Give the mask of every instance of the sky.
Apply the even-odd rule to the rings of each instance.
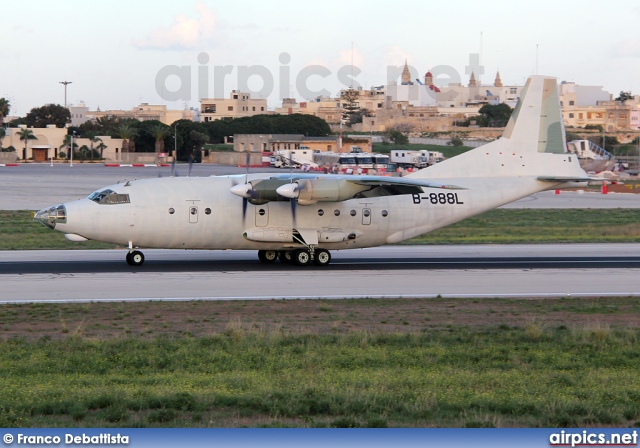
[[[597,85],[616,95],[622,90],[640,93],[640,4],[637,0],[583,1],[541,0],[520,3],[511,0],[433,1],[324,0],[320,2],[277,0],[265,2],[238,0],[156,0],[64,1],[25,0],[3,3],[0,30],[0,96],[11,100],[11,115],[24,116],[31,108],[50,103],[64,104],[64,86],[59,82],[68,80],[67,95],[68,104],[85,103],[91,110],[130,109],[142,102],[166,105],[173,110],[199,106],[200,97],[227,97],[232,89],[250,89],[254,97],[267,98],[269,109],[279,105],[285,96],[304,101],[323,93],[334,96],[349,85],[368,87],[386,84],[406,58],[412,69],[412,77],[422,79],[427,69],[439,73],[434,83],[445,86],[456,78],[467,85],[472,66],[477,79],[491,85],[498,69],[504,85],[522,85],[527,76],[538,73],[583,85]]]

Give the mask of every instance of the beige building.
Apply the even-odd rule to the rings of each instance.
[[[335,123],[339,123],[341,115],[340,110],[340,101],[338,98],[318,97],[313,100],[299,103],[294,98],[284,98],[281,107],[275,109],[274,113],[286,115],[295,114],[305,114],[317,116],[330,124]]]
[[[177,120],[185,119],[197,121],[197,115],[195,118],[189,109],[181,110],[170,110],[164,105],[152,105],[144,102],[130,110],[99,110],[92,111],[83,103],[69,106],[71,117],[71,126],[78,126],[88,121],[104,117],[130,118],[142,121],[153,120],[157,120],[169,126]]]
[[[164,105],[153,105],[146,103],[142,103],[130,110],[124,110],[88,111],[87,114],[88,119],[95,119],[108,116],[120,118],[132,118],[142,121],[157,120],[166,125],[170,125],[177,121],[182,119],[193,120],[194,118],[190,110],[170,110]]]
[[[58,128],[53,125],[49,125],[45,128],[28,128],[33,132],[36,139],[27,141],[25,153],[25,142],[20,140],[19,132],[27,127],[24,124],[17,128],[6,128],[6,136],[1,140],[2,147],[6,148],[12,146],[16,149],[16,154],[19,159],[33,160],[39,162],[47,162],[51,159],[58,159],[61,151],[68,155],[69,148],[63,145],[68,130],[64,128]],[[102,143],[107,147],[103,149],[103,157],[108,160],[114,161],[119,160],[120,149],[122,148],[122,139],[112,138],[109,136],[100,136]],[[74,146],[77,145],[76,150],[83,146],[91,147],[91,143],[88,139],[78,138],[74,140]],[[94,149],[98,149],[97,147],[101,142],[94,143]]]
[[[308,137],[301,134],[236,134],[234,137],[234,151],[243,152],[247,151],[252,152],[271,152],[281,150],[296,150],[302,147],[306,147],[311,150],[330,151],[338,152],[338,143],[339,139],[337,136],[319,137]]]
[[[236,90],[232,90],[228,99],[220,98],[204,98],[200,100],[200,116],[202,122],[206,122],[218,120],[222,118],[236,118],[264,114],[268,113],[267,108],[267,99],[255,99],[251,98],[250,93],[242,92]]]

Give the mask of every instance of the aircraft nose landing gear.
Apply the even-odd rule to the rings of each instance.
[[[126,258],[127,263],[131,266],[141,266],[144,262],[144,256],[142,252],[136,250],[131,252],[127,253]]]

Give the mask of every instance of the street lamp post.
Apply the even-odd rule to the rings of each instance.
[[[70,147],[70,167],[74,166],[73,165],[73,140],[76,133],[75,131],[72,131],[72,133],[70,141],[71,142]]]
[[[67,108],[67,85],[73,83],[68,81],[65,80],[65,81],[59,83],[64,85],[65,93],[65,108]]]
[[[174,147],[174,164],[177,163],[177,131],[178,123],[175,124]]]

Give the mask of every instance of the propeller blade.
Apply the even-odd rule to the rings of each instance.
[[[242,209],[243,225],[246,219],[246,214],[248,203],[248,198],[243,198],[243,211]]]
[[[172,164],[171,173],[171,177],[173,177],[175,176],[176,166],[176,158],[175,155]]]
[[[297,206],[297,199],[290,199],[291,210],[293,225],[294,228],[296,226],[296,222]]]
[[[188,173],[187,177],[190,177],[190,175],[192,168],[193,162],[193,158],[191,155],[189,158],[189,162]]]

